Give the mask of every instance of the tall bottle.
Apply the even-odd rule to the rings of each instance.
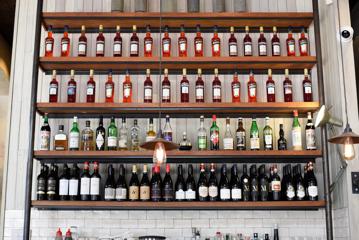
[[[230,35],[231,33],[229,40],[228,39],[229,52],[229,56],[234,57],[238,56],[238,45],[237,40],[234,34],[234,28],[232,25],[230,28]]]
[[[45,39],[45,57],[51,57],[53,56],[54,42],[53,34],[52,29],[52,28],[51,24],[48,28],[48,33],[46,38]]]
[[[270,186],[272,198],[273,201],[280,201],[281,199],[281,180],[279,175],[278,174],[278,170],[277,165],[274,165],[273,168],[273,175],[270,184]]]
[[[80,148],[80,132],[78,126],[78,120],[76,116],[75,116],[73,120],[72,128],[71,128],[69,136],[69,150],[79,150]]]
[[[204,88],[205,90],[204,84],[205,84],[202,78],[202,69],[198,68],[197,73],[198,76],[196,81],[195,84],[195,96],[196,102],[204,102]]]
[[[275,223],[274,230],[273,240],[279,240],[279,236],[278,225],[276,224]]]
[[[253,71],[250,72],[249,80],[247,84],[248,100],[248,102],[257,102],[257,84],[254,77]]]
[[[188,174],[186,182],[186,186],[185,199],[188,201],[195,201],[196,199],[196,183],[194,177],[193,171],[193,167],[192,164],[189,164],[188,167]]]
[[[67,101],[68,103],[72,103],[76,102],[77,82],[76,84],[75,77],[75,72],[76,71],[72,70],[70,72],[70,80],[68,81],[67,90]]]
[[[131,103],[132,101],[132,84],[130,76],[128,71],[126,71],[125,79],[123,83],[123,102],[126,103]]]
[[[233,150],[234,148],[234,140],[233,136],[231,132],[230,125],[230,119],[231,118],[227,117],[226,122],[226,129],[225,134],[223,140],[223,149],[226,150]]]
[[[201,35],[200,25],[197,25],[196,28],[196,36],[194,40],[195,57],[203,57],[204,52],[203,45],[204,47],[203,38]]]
[[[86,127],[87,128],[83,129],[81,136],[81,147],[83,151],[93,151],[94,149],[94,133],[90,126],[90,122],[88,119],[86,122]]]
[[[50,103],[54,103],[58,102],[58,92],[59,84],[56,78],[56,70],[53,70],[52,73],[52,79],[49,85],[49,101]]]
[[[91,175],[90,184],[90,196],[92,201],[97,201],[101,200],[100,185],[101,187],[101,177],[99,173],[99,166],[98,162],[94,162],[93,167],[94,165],[93,174]]]
[[[132,175],[129,184],[129,200],[132,201],[138,201],[139,199],[139,189],[140,185],[137,174],[137,167],[138,166],[134,165],[132,167]]]
[[[162,56],[165,57],[170,57],[171,55],[171,38],[169,36],[169,30],[168,25],[166,25],[164,31],[164,37],[162,39]]]
[[[295,200],[295,185],[293,181],[293,178],[291,169],[291,165],[288,165],[287,170],[287,176],[285,189],[286,195],[286,200],[290,201]]]
[[[259,197],[259,184],[257,172],[257,168],[256,165],[251,165],[250,170],[250,181],[251,199],[253,201],[258,201]]]
[[[307,123],[305,128],[306,144],[306,149],[309,150],[315,150],[317,149],[316,144],[315,128],[312,120],[312,116],[311,112],[308,112],[307,115]]]
[[[293,87],[292,82],[289,78],[289,70],[287,69],[285,69],[285,81],[284,79],[283,83],[284,101],[287,102],[292,102],[293,100]]]
[[[90,71],[89,81],[88,79],[87,84],[86,99],[87,103],[93,103],[95,102],[96,90],[96,82],[94,80],[94,71],[92,68]]]
[[[286,40],[287,52],[287,56],[295,56],[296,54],[295,43],[295,39],[293,38],[292,27],[289,27],[288,32],[288,36]]]
[[[107,201],[111,201],[115,200],[116,194],[116,184],[114,176],[114,169],[111,163],[108,167],[108,175],[105,183],[104,190],[104,200]]]
[[[181,29],[180,36],[178,39],[178,56],[181,57],[187,57],[187,39],[185,35],[184,25],[181,25]]]
[[[298,117],[298,111],[296,110],[293,111],[294,117],[292,127],[292,140],[293,150],[302,150],[302,137],[301,128]]]
[[[273,131],[269,124],[269,117],[266,117],[265,120],[265,126],[263,130],[264,149],[265,150],[273,150],[273,144],[274,146],[273,139]]]
[[[246,150],[246,135],[245,130],[243,126],[243,120],[242,118],[238,118],[238,127],[236,131],[236,149],[239,150]]]
[[[218,27],[216,26],[214,26],[214,32],[213,36],[211,40],[212,46],[212,57],[220,57],[221,55],[221,41],[218,35]]]
[[[37,188],[36,192],[37,196],[37,200],[46,200],[47,198],[47,191],[46,193],[47,185],[47,180],[46,167],[44,163],[41,164],[41,169],[40,173],[37,177]]]
[[[126,180],[125,175],[126,177],[124,165],[122,164],[120,164],[119,175],[118,179],[116,183],[115,198],[118,201],[123,201],[127,199],[127,187]]]
[[[245,32],[246,34],[243,41],[244,51],[244,56],[251,56],[253,55],[253,51],[252,40],[249,34],[249,26],[246,26],[245,28]]]
[[[181,101],[182,103],[187,102],[189,102],[189,82],[187,78],[187,72],[186,68],[183,68],[183,75],[182,79],[180,83],[180,87]]]
[[[87,43],[86,30],[85,25],[82,25],[81,28],[81,34],[78,41],[78,56],[81,57],[86,57],[87,55]]]
[[[309,55],[308,51],[309,53],[308,38],[306,36],[306,30],[303,26],[302,29],[299,40],[298,40],[300,56],[307,56]]]
[[[287,150],[287,141],[284,137],[284,133],[283,124],[280,124],[279,137],[277,147],[278,145],[278,150]]]
[[[69,188],[69,199],[70,201],[74,201],[78,200],[79,190],[79,177],[80,179],[79,173],[79,169],[76,163],[72,165],[73,166],[70,171]]]
[[[132,35],[130,39],[130,56],[133,57],[138,57],[139,55],[139,39],[137,35],[137,26],[135,25],[133,25],[133,31]]]
[[[233,164],[231,171],[231,179],[230,183],[231,193],[231,199],[234,201],[239,201],[242,199],[242,195],[241,182],[239,177],[238,172],[237,164]]]
[[[139,128],[137,119],[134,120],[134,125],[131,129],[130,131],[131,145],[131,150],[134,151],[139,151],[140,149],[140,138],[139,140],[140,134],[140,128]]]
[[[113,103],[114,101],[114,90],[115,88],[112,75],[112,70],[109,70],[108,74],[108,78],[105,84],[105,102],[108,103]]]
[[[199,201],[207,201],[208,199],[208,183],[206,175],[205,165],[202,162],[200,165],[200,174],[198,182],[198,197]]]
[[[263,26],[260,26],[260,36],[258,40],[258,55],[261,56],[267,56],[267,42],[265,37],[264,34]]]
[[[147,103],[152,103],[153,97],[153,86],[152,81],[150,75],[150,69],[147,69],[146,72],[146,78],[144,82],[144,102]]]
[[[50,141],[51,134],[51,130],[50,126],[48,122],[48,116],[46,113],[44,116],[44,121],[42,127],[41,125],[40,134],[40,150],[50,150],[50,145],[51,139]]]
[[[259,167],[259,190],[260,200],[263,201],[268,201],[269,199],[269,180],[266,174],[265,170],[265,166],[264,164]]]
[[[312,102],[313,100],[312,87],[312,83],[310,79],[309,78],[308,69],[304,69],[304,79],[302,83],[303,91],[303,98],[304,102]]]
[[[238,79],[238,74],[236,71],[233,77],[233,80],[231,84],[232,96],[232,101],[233,103],[237,103],[240,102],[240,93],[241,87],[240,83]]]
[[[215,166],[212,162],[211,164],[210,171],[209,184],[208,182],[209,189],[208,187],[209,193],[209,201],[217,201],[218,199],[218,184],[216,175]]]
[[[64,164],[63,171],[62,175],[59,178],[59,200],[61,201],[65,201],[69,199],[69,177],[70,179],[69,173],[69,169],[67,165],[68,164]]]
[[[150,25],[147,25],[146,28],[146,35],[144,39],[144,56],[147,57],[152,57],[153,47],[153,38],[151,36]]]
[[[103,34],[103,25],[99,25],[99,31],[98,35],[96,39],[96,57],[103,57],[105,53],[105,38]]]
[[[121,35],[120,31],[120,27],[118,24],[116,27],[116,33],[114,38],[113,47],[113,56],[116,57],[121,57],[122,55],[122,46],[123,44]]]
[[[174,193],[173,182],[171,176],[170,170],[170,166],[168,163],[166,166],[166,174],[163,181],[163,191],[162,189],[163,196],[163,200],[166,201],[173,201],[174,199]]]
[[[128,131],[126,123],[126,118],[123,117],[122,120],[122,124],[119,130],[118,148],[118,150],[128,150]]]
[[[241,186],[243,194],[243,201],[250,201],[251,188],[250,187],[250,179],[247,173],[247,165],[245,164],[243,164],[243,173],[241,177]]]
[[[162,101],[163,103],[167,103],[171,102],[171,85],[168,76],[168,68],[164,69],[164,78],[162,82]]]
[[[143,166],[143,171],[142,178],[140,184],[140,200],[143,201],[149,201],[150,199],[150,186],[151,186],[148,175],[147,165],[145,163]]]
[[[111,151],[113,150],[117,150],[117,146],[118,132],[115,121],[115,118],[113,117],[111,117],[111,121],[107,131],[107,149]]]
[[[301,200],[305,200],[306,195],[305,186],[304,180],[303,180],[301,172],[301,166],[299,163],[296,167],[295,180],[294,185],[295,183],[296,199],[296,200],[301,201]]]
[[[314,166],[313,162],[309,162],[307,165],[307,184],[306,182],[307,190],[308,200],[313,201],[317,201],[318,199],[318,187],[316,178],[314,172]]]
[[[268,69],[268,80],[266,82],[266,88],[267,98],[267,102],[274,102],[276,101],[275,92],[275,83],[273,79],[272,78],[272,70],[270,69]]]
[[[177,179],[175,185],[175,200],[178,201],[184,201],[185,199],[185,193],[186,189],[185,188],[186,186],[185,181],[183,175],[183,168],[181,164],[177,166],[179,167],[178,168]]]
[[[68,57],[70,54],[70,48],[71,50],[70,43],[70,38],[68,36],[68,27],[66,24],[64,28],[64,33],[62,38],[61,39],[61,56],[64,57]]]
[[[146,134],[146,138],[145,141],[148,142],[154,140],[156,137],[156,132],[154,131],[153,118],[150,118],[149,121],[149,125],[148,130]]]
[[[219,128],[216,123],[216,115],[213,115],[212,118],[212,125],[210,129],[210,150],[219,150]]]
[[[91,176],[89,173],[89,164],[88,162],[84,162],[83,172],[80,179],[80,199],[83,201],[89,201],[90,199],[90,182]]]
[[[258,131],[258,128],[257,123],[255,118],[252,118],[252,122],[250,130],[250,150],[260,150],[259,129]]]
[[[204,116],[201,116],[200,119],[200,128],[198,130],[197,142],[198,144],[198,150],[207,150],[207,131],[204,126]]]
[[[273,26],[273,36],[271,40],[272,48],[272,56],[281,56],[281,49],[280,40],[277,33],[277,27],[275,26]]]
[[[170,119],[169,115],[166,115],[166,121],[163,131],[163,138],[168,141],[173,141],[172,134],[173,136],[172,129],[170,123]]]
[[[231,198],[231,193],[229,181],[227,175],[227,169],[226,164],[223,164],[221,170],[221,175],[219,185],[219,197],[221,201],[229,201]]]
[[[152,175],[151,184],[151,200],[156,202],[161,201],[162,197],[162,180],[160,174],[160,167],[157,165],[153,167],[154,169],[154,171]]]

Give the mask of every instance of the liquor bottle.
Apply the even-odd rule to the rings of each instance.
[[[210,150],[219,150],[219,128],[216,123],[216,115],[213,115],[212,118],[212,125],[210,129]]]
[[[289,165],[287,170],[287,174],[288,178],[286,184],[286,200],[291,201],[291,200],[295,200],[295,184],[294,184],[291,170],[291,166]]]
[[[87,103],[94,103],[95,101],[96,83],[94,80],[94,71],[92,68],[90,71],[89,79],[87,83],[86,99]]]
[[[96,139],[95,150],[100,151],[104,151],[105,149],[106,130],[105,129],[103,126],[103,118],[104,117],[100,116],[99,125],[96,130]]]
[[[171,57],[171,38],[169,36],[169,29],[168,25],[166,25],[164,31],[164,37],[162,39],[162,56],[165,57]]]
[[[215,77],[212,83],[212,96],[213,102],[221,102],[221,81],[219,80],[218,73],[218,68],[215,68],[214,71]]]
[[[306,149],[309,150],[315,150],[317,149],[316,144],[315,129],[314,125],[312,121],[312,116],[311,112],[308,112],[307,115],[307,122],[305,130],[306,140]]]
[[[189,164],[188,167],[188,174],[186,182],[185,200],[186,199],[188,201],[195,201],[196,199],[196,184],[195,180],[193,176],[193,168],[192,164]]]
[[[274,230],[273,240],[279,240],[279,238],[278,225],[276,224],[275,223]]]
[[[94,162],[93,166],[94,166],[93,174],[91,175],[90,182],[90,193],[91,201],[97,201],[101,200],[100,187],[101,175],[100,177],[99,170],[99,166],[98,162]]]
[[[46,38],[45,39],[45,57],[53,57],[54,41],[52,29],[52,28],[51,24],[48,28],[48,34]]]
[[[198,135],[197,140],[198,146],[198,150],[207,150],[207,131],[204,126],[204,116],[201,116],[200,119],[200,128],[198,130]]]
[[[280,124],[279,138],[278,141],[278,150],[287,150],[287,141],[284,137],[284,135],[283,124]]]
[[[78,193],[79,183],[79,172],[77,164],[73,164],[73,166],[70,171],[69,182],[69,199],[70,201],[74,201],[78,200],[78,196],[79,192]]]
[[[140,138],[139,140],[140,134],[140,128],[139,128],[137,119],[134,120],[134,125],[131,129],[130,131],[131,143],[131,150],[134,151],[139,151],[140,149]]]
[[[178,56],[181,57],[187,57],[187,39],[185,35],[184,25],[182,23],[181,28],[180,37],[178,39]]]
[[[186,187],[183,175],[183,168],[181,164],[178,166],[178,170],[177,179],[175,185],[175,200],[178,201],[184,201],[185,199],[185,187]]]
[[[304,79],[302,83],[303,89],[303,98],[304,102],[312,102],[313,100],[312,87],[312,83],[310,79],[309,80],[308,69],[304,69]]]
[[[63,240],[63,238],[62,233],[60,227],[56,233],[56,235],[55,240]]]
[[[202,69],[200,68],[199,67],[197,71],[198,75],[197,80],[196,79],[195,86],[195,94],[196,102],[204,102],[204,84],[205,84],[202,78]]]
[[[231,169],[231,179],[230,183],[231,193],[231,197],[232,201],[240,201],[242,198],[242,192],[240,178],[239,179],[237,164],[233,164],[232,168]]]
[[[187,137],[187,133],[185,132],[183,132],[182,137],[182,139],[180,143],[179,144],[179,150],[183,150],[188,151],[192,149],[192,145],[190,140]]]
[[[126,124],[126,118],[123,117],[122,120],[122,124],[119,130],[118,148],[118,150],[125,151],[123,150],[128,150],[128,130]]]
[[[265,150],[273,150],[273,131],[269,124],[269,117],[266,117],[265,120],[265,126],[263,130],[264,149]]]
[[[107,137],[107,149],[111,151],[112,150],[117,150],[117,141],[118,131],[115,122],[115,118],[113,117],[111,117],[111,121],[109,127],[108,126]]]
[[[49,101],[50,103],[54,103],[58,102],[58,82],[56,78],[56,70],[53,70],[52,73],[52,80],[50,81],[49,88]]]
[[[244,49],[244,56],[252,56],[253,54],[252,44],[252,40],[249,34],[249,26],[246,26],[245,28],[245,32],[246,34],[243,41]]]
[[[149,201],[150,199],[150,183],[147,170],[147,166],[145,163],[143,166],[143,171],[142,178],[140,184],[140,200],[143,201]]]
[[[171,101],[171,85],[168,76],[168,68],[164,69],[164,78],[162,82],[162,102],[165,103],[170,103]]]
[[[70,54],[70,40],[68,36],[68,27],[66,24],[64,28],[64,33],[62,38],[61,39],[61,57],[68,57]]]
[[[138,57],[139,55],[139,39],[137,35],[137,26],[135,25],[133,25],[133,33],[130,39],[130,56],[133,57]]]
[[[243,126],[243,120],[242,118],[238,118],[238,127],[236,131],[236,149],[239,150],[246,150],[246,135],[245,130]]]
[[[122,55],[122,39],[120,31],[120,27],[118,24],[116,27],[116,33],[114,38],[113,47],[113,56],[116,57],[121,57]]]
[[[289,27],[287,41],[286,39],[287,52],[287,56],[295,56],[296,54],[295,43],[295,39],[293,38],[292,27]]]
[[[302,165],[298,164],[295,169],[296,169],[295,180],[294,185],[295,183],[296,195],[296,200],[301,201],[301,200],[305,200],[306,194],[305,189],[305,185],[302,177],[301,170],[301,166]]]
[[[147,103],[152,103],[153,95],[153,86],[152,81],[150,77],[150,69],[147,69],[146,72],[146,78],[144,82],[144,102]]]
[[[80,199],[83,201],[89,201],[90,199],[90,179],[91,177],[89,173],[89,164],[88,162],[84,162],[84,165],[83,172],[80,179]]]
[[[108,175],[104,188],[104,200],[107,201],[114,201],[115,199],[116,185],[114,175],[114,169],[111,163],[108,167]]]
[[[70,80],[68,81],[67,92],[67,101],[68,103],[72,103],[76,102],[76,92],[77,84],[74,78],[75,74],[75,72],[76,71],[72,70],[70,72]]]
[[[200,165],[200,174],[198,182],[198,197],[199,201],[207,201],[208,199],[208,183],[206,175],[205,165],[202,162]]]
[[[132,84],[130,76],[128,71],[126,71],[125,79],[123,83],[123,102],[126,103],[131,103],[132,101]]]
[[[234,34],[234,28],[232,25],[230,28],[230,35],[231,33],[229,40],[228,39],[229,52],[229,56],[234,57],[238,56],[238,47],[237,40]]]
[[[227,169],[226,164],[223,164],[221,170],[221,175],[219,185],[219,197],[221,201],[229,201],[231,198],[231,193],[229,181],[227,175]]]
[[[285,69],[285,80],[283,82],[284,101],[287,102],[292,102],[293,100],[293,87],[292,82],[289,78],[289,70],[287,69]]]
[[[257,102],[257,84],[254,77],[253,71],[250,72],[249,80],[247,84],[248,90],[248,102]]]
[[[309,54],[308,55],[309,50],[308,43],[308,38],[306,36],[306,31],[304,27],[302,27],[302,29],[298,43],[299,44],[299,48],[300,56],[308,56]]]
[[[153,172],[151,180],[151,186],[150,191],[151,191],[150,195],[151,197],[151,201],[157,202],[162,200],[162,181],[160,173],[160,167],[157,165],[152,168]]]
[[[41,165],[41,169],[40,173],[37,177],[37,188],[36,192],[37,196],[37,200],[46,200],[47,198],[47,191],[46,193],[47,185],[46,187],[47,182],[47,178],[45,170],[45,165],[43,162]]]
[[[250,150],[260,150],[259,132],[257,123],[255,118],[252,118],[252,122],[250,130]]]
[[[166,166],[166,174],[163,181],[163,191],[162,189],[163,196],[163,200],[166,201],[173,201],[174,199],[174,194],[173,183],[170,172],[170,166],[168,163]]]
[[[274,165],[273,168],[273,175],[270,184],[270,186],[272,198],[271,200],[276,201],[280,201],[281,199],[281,180],[279,175],[278,174],[278,170],[277,165]]]
[[[180,83],[180,87],[181,101],[182,103],[187,102],[189,102],[189,82],[187,78],[187,72],[186,68],[183,68],[183,77]]]
[[[152,57],[153,45],[153,38],[151,36],[150,25],[147,25],[146,28],[146,35],[144,39],[144,56],[147,57]]]
[[[258,201],[259,197],[259,182],[257,173],[257,169],[256,165],[251,165],[250,170],[250,181],[251,199],[253,201]]]
[[[79,150],[80,148],[80,132],[78,126],[78,119],[75,115],[74,117],[72,127],[70,131],[69,138],[69,150]]]
[[[302,150],[302,142],[301,127],[298,118],[298,111],[296,110],[293,111],[294,117],[292,127],[292,140],[293,150]]]
[[[50,126],[48,122],[48,116],[46,112],[43,118],[44,120],[42,127],[41,125],[40,134],[40,150],[50,150],[50,144],[51,130]]]
[[[218,199],[218,186],[216,174],[215,167],[216,166],[212,163],[211,162],[210,173],[209,181],[208,185],[209,197],[209,201],[217,201]]]
[[[81,143],[82,147],[81,147],[83,151],[93,151],[94,149],[94,133],[90,126],[90,122],[88,119],[85,124],[86,124],[86,128],[84,129],[83,130],[81,136]]]
[[[103,25],[99,25],[99,31],[98,35],[96,39],[96,57],[103,57],[105,53],[105,38],[103,34]]]
[[[243,173],[241,177],[241,186],[243,193],[243,201],[249,201],[250,199],[250,195],[251,193],[249,177],[247,173],[247,165],[245,164],[243,164]]]
[[[233,150],[234,148],[234,140],[233,136],[231,132],[230,125],[230,119],[231,118],[227,117],[226,122],[226,129],[225,134],[223,140],[223,149],[226,150]]]
[[[58,177],[56,173],[56,169],[54,164],[51,164],[50,168],[50,172],[47,178],[47,185],[46,183],[47,189],[46,196],[47,194],[47,200],[57,200],[58,195],[57,197],[58,181]]]
[[[269,199],[269,180],[265,172],[265,165],[261,165],[259,168],[259,189],[260,201],[268,201]]]
[[[204,44],[203,41],[203,37],[201,35],[200,25],[197,25],[196,28],[196,36],[194,40],[195,57],[203,57],[204,53],[204,49],[203,48]]]
[[[149,126],[148,130],[146,134],[146,142],[148,142],[154,140],[156,137],[156,132],[154,131],[153,118],[150,118],[149,122]]]
[[[134,165],[132,167],[132,175],[129,184],[129,200],[132,201],[138,201],[139,199],[139,187],[140,185],[137,174],[137,167],[138,166]]]
[[[307,190],[308,200],[313,201],[317,201],[318,199],[318,187],[316,178],[314,172],[314,166],[313,162],[308,162],[307,171],[307,183],[306,181]]]
[[[173,140],[172,135],[173,135],[172,132],[172,128],[171,128],[169,115],[166,115],[166,121],[163,131],[163,137],[166,141],[170,141],[171,142]]]
[[[240,90],[241,88],[240,83],[238,79],[238,74],[236,71],[233,77],[233,80],[231,84],[232,94],[232,101],[233,103],[237,103],[240,102]]]
[[[114,101],[114,88],[115,88],[112,75],[112,70],[109,70],[108,72],[108,76],[107,80],[105,84],[105,102],[108,103],[113,103]]]
[[[116,185],[115,196],[116,201],[123,201],[127,199],[127,187],[125,175],[125,169],[123,164],[120,164],[119,175]]]
[[[280,40],[278,36],[277,29],[277,27],[275,26],[273,26],[273,36],[271,40],[272,48],[272,56],[281,56],[281,49]]]
[[[65,236],[64,240],[73,240],[71,231],[72,230],[68,229]]]
[[[212,43],[212,57],[220,57],[221,53],[221,41],[218,35],[218,27],[216,26],[214,26],[214,34],[211,41]]]
[[[83,26],[82,24],[81,29],[81,34],[78,41],[78,56],[81,57],[86,57],[87,55],[87,38],[85,34],[86,29],[84,24]]]
[[[260,36],[258,40],[258,55],[261,56],[267,56],[267,43],[266,39],[264,35],[264,31],[262,26],[260,26]]]
[[[267,101],[268,102],[274,102],[276,101],[275,92],[275,83],[273,79],[272,78],[272,70],[270,69],[268,69],[268,78],[266,82]]]
[[[54,150],[57,151],[66,151],[68,148],[68,141],[66,133],[64,133],[64,125],[59,125],[59,129],[55,136],[54,137]]]

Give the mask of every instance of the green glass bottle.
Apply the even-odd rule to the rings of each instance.
[[[213,150],[219,150],[219,128],[216,123],[216,115],[213,115],[212,118],[213,122],[211,127],[210,130],[210,149]]]
[[[80,146],[80,132],[78,126],[78,119],[75,115],[74,117],[73,124],[71,130],[70,129],[69,140],[69,150],[79,150]]]
[[[250,149],[253,150],[258,150],[260,149],[259,132],[257,123],[255,118],[252,118],[252,122],[250,130]]]
[[[200,128],[198,130],[198,136],[197,140],[198,146],[198,150],[207,150],[207,131],[204,126],[204,116],[201,116],[200,119]]]
[[[265,120],[265,126],[263,130],[263,136],[264,146],[264,150],[273,150],[273,133],[272,129],[269,124],[269,117],[266,117]]]
[[[117,150],[117,141],[118,131],[115,122],[115,118],[113,117],[111,117],[111,122],[108,128],[108,132],[107,149],[110,150]]]

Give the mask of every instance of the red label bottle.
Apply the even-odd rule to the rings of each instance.
[[[138,57],[139,55],[139,39],[137,35],[137,29],[136,25],[133,25],[133,33],[130,39],[130,56],[133,57]]]
[[[283,83],[284,97],[284,101],[287,102],[292,102],[293,100],[293,89],[292,82],[289,78],[289,70],[287,69],[285,69],[285,79]]]
[[[123,102],[126,103],[131,103],[132,101],[132,84],[129,73],[130,72],[126,71],[125,81],[123,83]]]
[[[68,103],[72,103],[76,102],[76,92],[77,84],[75,80],[74,79],[75,71],[73,70],[71,70],[70,77],[70,79],[68,83],[67,92],[67,101]]]
[[[94,75],[94,70],[91,69],[89,79],[87,83],[87,92],[86,90],[87,102],[90,103],[94,103],[95,101],[95,97],[96,83],[95,83],[93,75]]]
[[[233,80],[231,84],[232,94],[232,101],[233,103],[237,103],[240,102],[240,83],[238,77],[238,73],[236,72],[233,77]]]
[[[113,80],[112,75],[112,70],[109,70],[108,74],[108,78],[105,84],[105,102],[108,103],[113,103],[114,101],[114,89],[115,89]]]
[[[295,39],[293,37],[292,29],[291,27],[289,28],[288,37],[286,41],[287,51],[287,56],[294,56],[296,55],[295,44]]]
[[[51,57],[53,56],[54,42],[53,34],[52,30],[52,26],[50,25],[48,28],[48,35],[45,39],[45,56],[47,57]]]
[[[196,79],[195,86],[195,96],[196,102],[204,102],[204,82],[202,78],[202,69],[199,68],[197,72],[198,74],[197,81]]]
[[[276,101],[275,92],[275,83],[273,79],[272,78],[272,70],[270,69],[268,69],[268,78],[266,82],[266,90],[267,98],[267,102],[274,102]]]
[[[258,40],[258,50],[259,56],[267,56],[267,43],[266,39],[264,35],[264,30],[262,26],[260,28],[260,36]]]
[[[252,56],[253,54],[252,44],[252,40],[250,36],[249,35],[249,27],[247,26],[246,25],[245,30],[246,34],[243,41],[244,49],[244,56]]]
[[[81,34],[79,38],[78,45],[78,56],[81,57],[86,57],[87,55],[87,38],[85,34],[85,32],[86,30],[84,25],[82,25],[81,28]]]
[[[178,52],[179,57],[187,57],[187,39],[185,35],[184,26],[185,25],[181,25],[181,31],[180,36],[178,40]]]
[[[151,25],[147,25],[146,30],[146,35],[144,39],[144,56],[147,57],[152,57],[153,42],[153,38],[151,37],[150,26]]]
[[[53,70],[52,75],[52,79],[50,83],[49,90],[49,101],[50,103],[54,103],[58,102],[58,82],[56,78],[56,70]]]
[[[167,24],[165,27],[164,33],[164,37],[162,39],[162,53],[163,57],[170,57],[171,55],[171,38],[169,36],[169,32]]]
[[[185,68],[183,70],[183,77],[180,83],[180,87],[181,101],[182,103],[189,102],[189,82],[187,78],[187,72]]]
[[[253,71],[250,72],[249,80],[247,85],[248,89],[248,102],[257,102],[257,85],[254,76]]]
[[[274,25],[273,30],[273,36],[271,40],[272,48],[272,56],[281,56],[281,49],[280,40],[277,33],[277,29]]]
[[[113,49],[113,56],[116,57],[121,57],[122,55],[122,38],[120,32],[120,27],[118,24],[116,27],[116,33],[114,38]]]
[[[99,25],[99,33],[96,39],[96,56],[99,57],[103,57],[105,52],[105,38],[103,34],[103,25]]]
[[[62,57],[66,57],[70,55],[70,40],[68,36],[68,27],[67,24],[64,28],[64,34],[61,40],[61,55]]]
[[[194,42],[195,56],[198,57],[203,57],[203,39],[201,35],[200,26],[201,25],[197,25],[196,27],[197,29],[196,38],[195,36]]]
[[[171,87],[170,82],[168,76],[168,69],[164,69],[164,78],[162,82],[162,102],[165,103],[170,103],[171,101]]]
[[[146,72],[146,80],[144,82],[144,102],[147,103],[152,103],[153,93],[153,86],[152,81],[150,77],[150,69],[147,69]]]
[[[229,56],[236,57],[234,56],[238,56],[238,49],[237,40],[234,34],[234,27],[232,27],[234,26],[230,27],[230,32],[231,34],[228,42],[229,48]]]
[[[215,57],[220,57],[221,53],[221,41],[218,35],[218,27],[216,26],[214,26],[214,33],[211,43],[212,41],[212,56]]]
[[[302,29],[299,41],[299,46],[300,56],[306,56],[310,55],[308,54],[309,50],[308,44],[308,40],[306,36],[305,29],[303,26]]]
[[[302,83],[303,87],[303,94],[304,102],[311,102],[313,101],[312,88],[312,83],[309,78],[308,71],[308,69],[304,69],[304,79]]]
[[[214,69],[214,75],[215,75],[214,79],[212,83],[212,94],[213,102],[221,102],[221,81],[219,80],[218,73],[218,68]]]

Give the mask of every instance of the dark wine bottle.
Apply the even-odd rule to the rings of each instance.
[[[137,173],[137,167],[138,166],[134,165],[132,167],[132,175],[129,184],[129,200],[132,201],[138,201],[139,199],[139,186],[140,186]]]
[[[273,240],[279,240],[279,233],[277,224],[275,224],[274,229]]]
[[[46,200],[47,198],[47,194],[46,190],[47,180],[45,164],[43,163],[42,162],[40,173],[37,178],[37,200]]]
[[[89,163],[87,162],[84,163],[84,168],[83,172],[81,176],[80,189],[80,199],[83,201],[89,201],[90,199],[90,179],[91,177],[89,173]]]
[[[182,165],[180,165],[178,166],[178,170],[177,179],[175,185],[175,200],[178,201],[184,201],[185,199],[185,183],[183,175],[183,169]]]
[[[259,177],[260,195],[260,200],[263,201],[268,201],[269,199],[269,181],[267,176],[265,172],[265,165],[261,165],[259,168]]]
[[[250,181],[249,177],[247,173],[247,166],[245,163],[243,166],[243,173],[241,178],[241,182],[243,194],[243,201],[249,201],[250,199],[250,192],[251,194],[250,185]]]
[[[160,174],[160,168],[157,164],[154,168],[154,173],[152,174],[151,185],[151,200],[156,202],[161,201],[162,193],[161,195],[162,182]]]
[[[295,186],[293,180],[291,168],[291,165],[288,165],[287,168],[287,172],[286,189],[286,200],[290,201],[295,200]]]
[[[119,176],[116,185],[115,195],[115,199],[118,201],[123,201],[127,199],[127,187],[125,175],[125,169],[123,164],[121,164],[120,167],[119,172]]]
[[[305,188],[301,172],[301,166],[299,163],[295,168],[295,184],[296,196],[296,200],[300,201],[305,200],[306,194],[305,192]]]
[[[105,185],[104,196],[104,200],[107,201],[111,201],[115,200],[116,185],[115,180],[114,173],[114,169],[111,163],[108,167],[108,176]]]
[[[279,135],[280,136],[278,140],[278,150],[287,150],[287,141],[284,137],[284,135],[283,124],[280,124],[280,128]]]
[[[208,201],[208,183],[205,170],[205,166],[202,162],[200,165],[200,174],[198,182],[198,197],[199,201]]]
[[[192,164],[189,164],[188,167],[188,174],[187,178],[186,185],[185,199],[188,201],[195,201],[196,199],[196,185],[195,180],[193,176],[193,168]]]
[[[217,201],[218,199],[218,184],[215,170],[215,166],[212,162],[211,167],[209,181],[209,200],[212,201]]]
[[[227,174],[227,169],[226,164],[223,164],[221,170],[221,175],[219,184],[220,200],[223,201],[229,201],[231,197],[230,190],[229,179],[228,181]]]
[[[64,201],[68,200],[69,198],[69,177],[70,179],[69,173],[69,169],[67,164],[64,164],[63,171],[63,172],[59,179],[59,200]]]
[[[281,199],[281,179],[278,173],[277,165],[274,165],[273,168],[273,176],[271,180],[271,181],[270,185],[271,183],[272,199],[274,201],[280,201]]]
[[[168,163],[166,166],[166,174],[163,183],[163,200],[166,201],[173,201],[174,197],[174,195],[173,182],[170,173],[170,166]]]
[[[145,164],[143,167],[143,173],[140,185],[140,200],[143,201],[149,201],[150,199],[150,183],[148,175],[147,165]]]
[[[91,174],[90,185],[90,193],[91,201],[100,201],[101,199],[100,187],[101,177],[99,173],[99,166],[98,162],[94,162],[94,171],[92,175]]]
[[[47,200],[57,200],[57,191],[58,177],[56,173],[56,167],[53,163],[52,165],[51,163],[50,172],[47,179]]]
[[[286,200],[286,193],[287,177],[288,179],[287,174],[287,165],[286,165],[282,167],[283,177],[281,183],[281,192],[282,200]]]
[[[97,129],[96,130],[96,145],[95,147],[97,151],[104,151],[105,149],[106,130],[103,126],[103,118],[104,117],[100,116],[99,125]]]
[[[258,201],[259,195],[259,184],[257,172],[257,168],[256,165],[251,165],[250,170],[250,181],[251,199],[253,201]]]
[[[273,177],[273,166],[270,166],[270,171],[268,181],[268,200],[272,200],[273,196],[271,184]]]
[[[242,198],[242,194],[241,183],[239,178],[237,164],[235,164],[232,166],[231,173],[231,179],[230,183],[231,191],[231,197],[233,201],[240,201]]]
[[[79,190],[79,169],[77,165],[78,164],[73,164],[73,166],[70,171],[69,188],[69,199],[70,201],[74,201],[78,200]]]
[[[314,172],[314,166],[313,162],[308,162],[307,171],[307,190],[308,200],[313,201],[317,201],[318,199],[318,187],[316,178]]]

